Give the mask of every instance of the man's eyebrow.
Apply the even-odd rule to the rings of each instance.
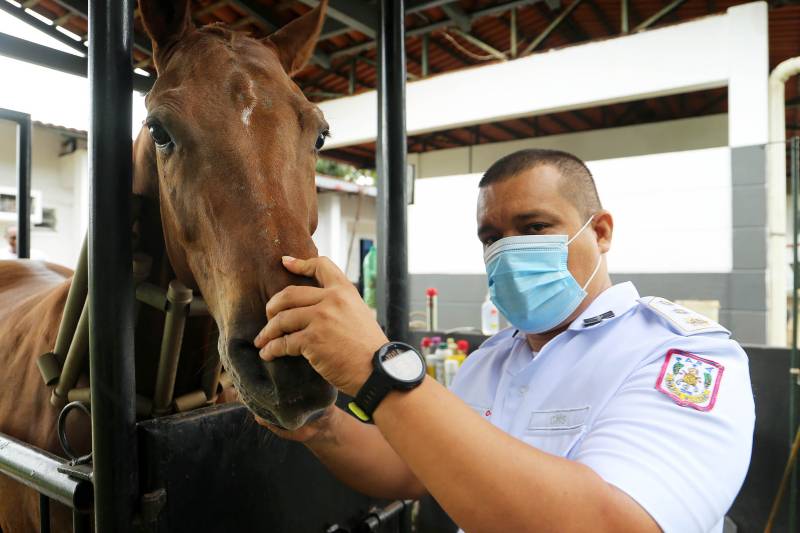
[[[477,234],[479,237],[484,234],[491,231],[495,230],[494,226],[490,224],[485,224],[478,227]]]
[[[551,212],[539,210],[533,210],[527,212],[514,215],[513,220],[516,222],[533,218],[554,218],[554,216]]]

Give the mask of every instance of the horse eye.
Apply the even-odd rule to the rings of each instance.
[[[148,127],[151,137],[157,146],[162,147],[169,145],[172,141],[171,137],[161,125],[157,123],[150,123]]]
[[[322,149],[325,143],[325,139],[329,134],[327,130],[321,132],[318,137],[315,144],[315,149],[319,151],[320,150]]]

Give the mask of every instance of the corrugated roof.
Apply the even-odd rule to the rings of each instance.
[[[35,126],[56,130],[69,135],[80,138],[87,138],[88,134],[85,130],[76,129],[56,124],[33,120],[32,123]]]

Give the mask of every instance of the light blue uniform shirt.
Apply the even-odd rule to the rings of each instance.
[[[496,427],[542,451],[583,463],[638,502],[666,533],[721,532],[723,518],[740,489],[749,465],[755,416],[747,358],[739,344],[729,338],[730,332],[704,317],[661,298],[641,298],[630,281],[607,289],[563,332],[547,343],[535,357],[522,333],[509,328],[493,336],[469,356],[455,378],[451,390]],[[595,319],[610,311],[614,317]]]

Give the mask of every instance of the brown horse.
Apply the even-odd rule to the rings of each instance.
[[[251,341],[265,323],[265,305],[271,296],[288,285],[307,283],[282,269],[280,256],[310,257],[317,254],[311,238],[317,223],[315,161],[329,129],[319,109],[308,101],[291,78],[310,59],[324,19],[327,1],[261,41],[215,25],[198,29],[191,24],[189,0],[140,0],[141,17],[153,43],[154,60],[159,76],[146,100],[148,115],[134,146],[134,192],[149,198],[151,216],[144,215],[143,232],[154,256],[163,247],[176,278],[203,294],[219,332],[218,353],[242,400],[253,412],[286,428],[297,428],[333,402],[336,391],[319,377],[303,358],[285,358],[263,364]],[[0,431],[50,451],[60,453],[54,429],[58,410],[50,404],[50,390],[43,385],[36,366],[36,356],[52,350],[70,281],[69,270],[34,261],[2,261],[0,271]],[[37,530],[37,495],[0,475],[0,531],[13,533]],[[140,377],[137,359],[137,392],[148,395],[153,384]],[[138,360],[143,326],[152,322],[140,318],[136,338]],[[54,505],[55,522],[66,524],[64,509]],[[197,376],[197,362],[186,370],[182,361],[181,373]],[[71,434],[88,435],[83,427]],[[150,279],[165,279],[161,272]]]

